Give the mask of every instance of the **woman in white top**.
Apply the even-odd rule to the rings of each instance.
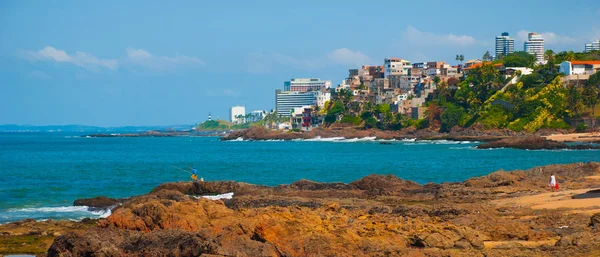
[[[558,184],[554,175],[552,174],[550,178],[549,186],[554,190],[557,190],[558,188]]]

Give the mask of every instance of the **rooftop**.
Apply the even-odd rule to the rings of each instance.
[[[600,60],[590,60],[588,61],[568,61],[573,65],[600,65]]]

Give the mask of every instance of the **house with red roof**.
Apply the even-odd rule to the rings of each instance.
[[[582,74],[587,75],[591,75],[599,71],[600,71],[600,60],[593,60],[589,61],[565,61],[560,64],[559,71],[560,72],[568,76],[573,75],[580,75]]]

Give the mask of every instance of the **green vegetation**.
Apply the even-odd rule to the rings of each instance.
[[[54,236],[21,235],[23,236],[0,236],[0,254],[45,254],[48,248],[52,243],[54,239]]]
[[[502,59],[502,63],[503,63],[505,67],[527,67],[532,68],[534,65],[536,60],[535,56],[523,51],[518,51],[520,52],[515,52],[505,56]]]
[[[220,120],[213,120],[209,121],[206,121],[200,124],[196,127],[196,130],[201,131],[212,131],[227,130],[231,129],[232,123],[226,121]]]

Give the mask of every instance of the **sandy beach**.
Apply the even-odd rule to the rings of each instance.
[[[559,142],[596,142],[600,141],[600,132],[596,132],[592,133],[583,133],[561,134],[555,134],[547,136],[543,136],[547,139]]]

